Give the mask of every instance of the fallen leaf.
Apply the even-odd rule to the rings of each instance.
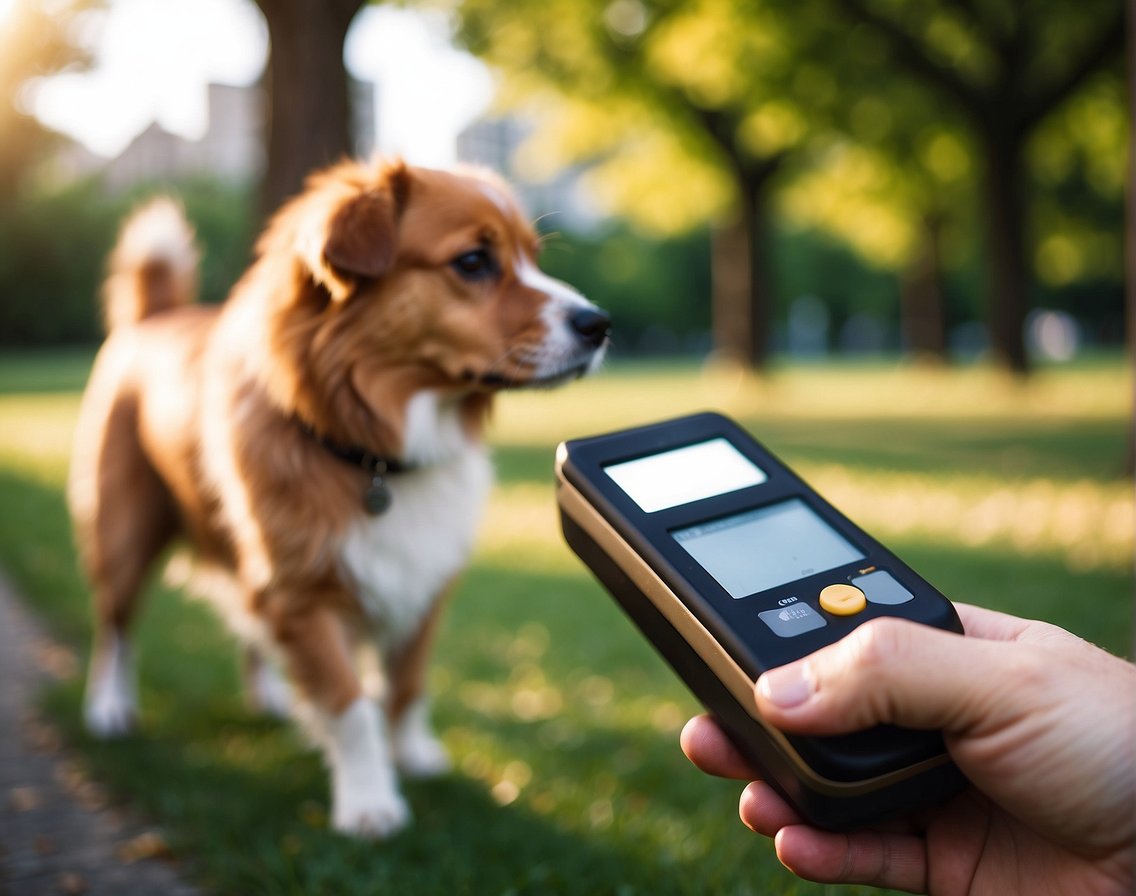
[[[59,877],[59,891],[67,896],[77,896],[86,892],[88,888],[87,884],[84,878],[77,874],[72,872],[63,872]]]
[[[145,832],[118,846],[117,853],[118,858],[125,864],[130,864],[140,860],[152,858],[170,856],[170,848],[162,836],[155,832]]]
[[[9,792],[8,805],[14,812],[26,812],[36,809],[41,803],[40,793],[37,788],[29,786],[15,787]]]
[[[53,839],[46,835],[41,834],[34,837],[33,845],[35,852],[40,855],[48,855],[57,852],[58,847]]]

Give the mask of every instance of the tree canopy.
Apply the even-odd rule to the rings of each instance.
[[[1027,367],[1022,332],[1035,272],[1051,283],[1111,262],[1117,229],[1109,219],[1118,208],[1126,127],[1117,70],[1122,39],[1121,10],[1112,0],[1047,0],[1024,4],[990,0],[903,2],[899,0],[612,0],[517,0],[505,16],[492,0],[465,0],[458,8],[463,42],[502,72],[502,104],[534,110],[539,128],[521,158],[536,175],[566,164],[589,163],[591,183],[615,210],[656,231],[675,232],[709,220],[716,224],[714,330],[718,344],[760,366],[770,298],[762,277],[772,260],[762,254],[762,225],[775,211],[786,221],[830,230],[871,261],[932,285],[944,265],[978,251],[987,270],[984,303],[995,355],[1005,366],[1023,373]],[[1071,178],[1079,179],[1098,206],[1075,215],[1058,197]]]
[[[54,138],[31,114],[25,106],[24,86],[32,79],[89,63],[88,56],[75,40],[73,25],[75,18],[83,11],[99,4],[97,0],[62,0],[49,4],[34,0],[16,0],[6,18],[0,21],[0,201],[11,200],[31,168],[44,156],[44,148]]]
[[[460,5],[461,39],[504,73],[502,101],[539,108],[540,127],[526,154],[533,170],[586,161],[591,166],[588,179],[613,209],[655,232],[674,233],[708,220],[714,223],[712,273],[715,343],[720,353],[760,367],[769,351],[770,282],[765,239],[772,183],[810,135],[811,108],[823,104],[823,84],[797,68],[797,38],[789,5],[706,0],[649,4],[633,0],[574,2],[570,0],[520,0],[505,17],[491,0],[468,0]]]
[[[982,0],[903,3],[898,0],[820,0],[851,25],[874,34],[885,50],[880,64],[921,82],[955,115],[978,160],[975,175],[984,234],[986,319],[995,356],[1010,370],[1023,374],[1028,368],[1023,326],[1030,307],[1034,272],[1030,223],[1039,184],[1030,180],[1028,150],[1041,126],[1102,71],[1119,78],[1124,39],[1124,10],[1112,0]]]

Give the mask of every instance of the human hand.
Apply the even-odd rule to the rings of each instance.
[[[808,826],[763,780],[752,780],[740,798],[740,818],[754,831],[774,838],[778,859],[799,877],[822,882],[862,883],[942,896],[1132,894],[1136,859],[1136,667],[1052,625],[958,604],[967,637],[895,619],[874,619],[834,645],[761,676],[756,686],[757,709],[773,726],[795,733],[837,734],[886,723],[912,728],[942,729],[949,753],[974,786],[937,808],[870,830],[840,835]],[[759,777],[708,715],[689,721],[680,738],[685,754],[704,772],[748,781]]]

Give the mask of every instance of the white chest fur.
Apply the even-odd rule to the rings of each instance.
[[[341,549],[342,565],[364,608],[374,622],[384,646],[398,645],[416,632],[424,616],[447,583],[463,568],[472,550],[481,513],[492,482],[492,470],[483,446],[470,442],[461,427],[456,407],[440,401],[434,393],[421,393],[409,402],[405,457],[416,469],[387,478],[392,500],[389,511],[378,517],[363,516],[349,529]]]

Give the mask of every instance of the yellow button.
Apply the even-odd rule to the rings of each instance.
[[[834,584],[826,587],[821,591],[819,601],[822,608],[835,615],[846,616],[853,615],[863,610],[866,605],[866,599],[863,591],[856,587],[848,584]]]

